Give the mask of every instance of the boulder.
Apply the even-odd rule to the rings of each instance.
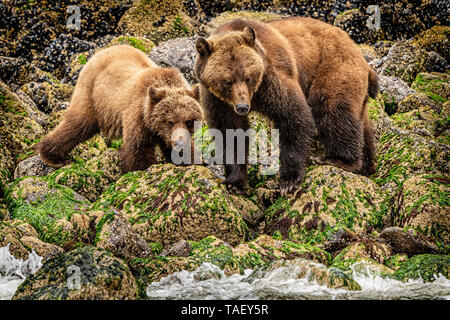
[[[43,261],[53,258],[64,252],[62,248],[52,244],[46,243],[40,240],[36,231],[31,225],[20,220],[15,220],[13,221],[0,223],[0,248],[9,245],[9,250],[12,256],[13,256],[17,259],[21,259],[26,260],[31,252],[33,251],[38,255],[43,258]]]
[[[27,178],[15,180],[7,190],[6,199],[9,208],[13,219],[19,219],[28,223],[35,228],[40,240],[66,248],[74,245],[78,238],[70,221],[72,215],[87,209],[89,203],[86,199],[67,187],[56,184],[39,177],[29,177]]]
[[[90,246],[84,246],[76,249],[44,263],[40,270],[26,279],[17,290],[13,298],[15,300],[125,300],[136,299],[136,282],[126,263],[106,251]]]
[[[449,232],[450,228],[449,203],[448,199],[449,189],[449,180],[448,176],[438,175],[415,175],[405,180],[395,197],[392,214],[394,225],[399,227],[412,229],[428,237],[435,242],[439,249],[447,253],[450,252]]]
[[[225,188],[212,174],[207,168],[200,166],[176,166],[172,164],[159,164],[150,166],[146,171],[131,172],[123,176],[97,200],[93,207],[98,210],[109,210],[113,208],[119,209],[137,232],[147,241],[171,244],[183,239],[190,240],[199,240],[209,235],[214,235],[233,245],[243,242],[247,231],[247,227],[238,210],[233,203],[232,199]]]
[[[440,255],[425,254],[421,255],[417,255],[400,264],[400,267],[395,271],[394,276],[397,280],[406,281],[409,279],[421,279],[426,282],[431,282],[435,280],[438,275],[442,275],[448,279],[450,279],[450,255]]]
[[[320,166],[312,168],[308,171],[302,186],[289,199],[279,198],[265,213],[266,219],[265,232],[272,235],[276,235],[286,239],[293,239],[304,243],[319,244],[331,239],[335,233],[339,232],[343,229],[349,229],[358,234],[363,233],[371,227],[378,227],[382,225],[385,213],[382,207],[383,197],[378,186],[371,180],[365,177],[348,172],[332,166]]]

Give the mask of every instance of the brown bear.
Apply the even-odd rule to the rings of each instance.
[[[251,108],[268,116],[279,130],[280,150],[280,189],[282,195],[289,193],[303,180],[306,166],[309,160],[309,151],[316,127],[319,139],[324,146],[325,156],[321,163],[333,163],[347,170],[366,175],[374,173],[374,137],[369,123],[366,104],[368,96],[375,97],[378,91],[377,76],[369,66],[358,48],[346,33],[338,28],[315,19],[294,17],[265,23],[249,20],[237,19],[217,28],[208,39],[198,37],[195,44],[198,53],[195,63],[194,72],[200,84],[200,99],[207,116],[210,127],[222,130],[239,128],[246,130],[249,126],[247,115]],[[245,164],[226,164],[226,183],[234,189],[241,189],[246,183]]]
[[[155,146],[159,144],[165,156],[170,159],[171,151],[175,144],[192,144],[191,136],[193,132],[194,121],[202,121],[203,113],[198,101],[198,90],[192,89],[177,69],[171,68],[160,68],[141,51],[126,44],[105,49],[95,54],[82,69],[68,108],[62,122],[41,142],[36,145],[36,149],[44,163],[56,167],[66,164],[67,154],[78,144],[98,133],[109,139],[123,138],[123,143],[118,152],[122,171],[125,172],[145,169],[155,162]],[[181,135],[172,135],[175,129],[187,129],[178,131]]]

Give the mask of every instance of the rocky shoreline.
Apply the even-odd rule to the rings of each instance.
[[[195,270],[205,263],[212,263],[229,276],[248,269],[268,271],[285,266],[295,266],[299,277],[307,273],[317,282],[331,288],[360,291],[360,285],[352,278],[351,265],[362,261],[377,275],[402,281],[419,278],[433,282],[437,273],[450,279],[449,140],[449,40],[450,29],[445,17],[449,4],[445,1],[422,1],[414,7],[406,1],[381,1],[381,30],[375,31],[366,28],[367,6],[364,1],[288,1],[283,6],[276,1],[132,1],[80,1],[81,29],[72,31],[66,28],[68,1],[48,1],[39,5],[34,1],[15,1],[1,0],[0,13],[7,18],[0,26],[0,248],[7,246],[14,258],[26,260],[32,250],[42,257],[43,266],[20,285],[13,299],[146,299],[149,285],[175,272]],[[280,197],[276,177],[259,175],[259,166],[248,166],[250,186],[243,195],[232,194],[224,187],[220,166],[175,166],[164,161],[145,170],[121,175],[118,163],[117,149],[122,141],[106,141],[99,135],[75,148],[71,155],[71,164],[56,170],[46,166],[34,155],[32,147],[62,119],[80,70],[94,53],[113,45],[125,43],[142,50],[161,66],[175,66],[181,70],[190,83],[196,83],[192,70],[195,57],[194,38],[199,35],[207,35],[214,28],[237,17],[268,21],[292,15],[307,15],[335,24],[348,32],[359,45],[366,59],[380,76],[381,92],[377,98],[369,101],[369,114],[377,139],[376,173],[368,178],[330,166],[309,166],[303,186],[288,197]],[[73,291],[67,287],[69,266],[78,266],[81,276],[81,288]],[[251,116],[254,130],[269,129],[271,124],[256,113]]]

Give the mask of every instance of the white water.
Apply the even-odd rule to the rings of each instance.
[[[0,300],[6,300],[11,299],[19,285],[24,281],[27,275],[35,273],[42,265],[42,257],[38,256],[33,250],[29,255],[28,259],[24,261],[23,259],[17,259],[11,255],[9,248],[10,244],[7,245],[7,246],[0,248]]]
[[[147,294],[150,299],[283,299],[445,299],[450,300],[450,281],[443,276],[436,276],[436,280],[431,283],[424,282],[420,279],[403,282],[374,275],[363,265],[353,269],[353,278],[361,287],[362,291],[352,291],[341,289],[331,289],[310,281],[305,278],[300,279],[296,278],[296,269],[290,266],[278,268],[268,272],[258,272],[252,273],[252,270],[245,270],[243,275],[235,274],[227,277],[216,265],[205,263],[194,271],[183,271],[175,273],[163,278],[158,282],[152,283],[147,289]]]

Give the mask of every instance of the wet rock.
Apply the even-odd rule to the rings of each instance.
[[[437,253],[438,249],[435,245],[428,240],[422,235],[410,229],[405,229],[397,227],[389,227],[380,232],[380,237],[386,240],[396,253],[405,253],[409,256],[426,253]]]
[[[405,262],[401,264],[399,269],[394,273],[394,277],[400,280],[405,281],[409,279],[421,279],[426,282],[431,282],[435,280],[437,275],[442,275],[448,279],[450,278],[450,255],[440,255],[424,254],[422,255],[417,255],[409,259]]]
[[[280,268],[295,269],[297,278],[305,278],[310,281],[314,281],[320,285],[324,285],[330,288],[352,290],[361,290],[361,286],[348,275],[338,269],[332,268],[329,269],[322,265],[314,263],[305,259],[296,259],[287,261],[283,260],[274,262],[266,271],[272,271]]]
[[[357,263],[364,262],[368,262],[373,265],[381,264],[381,265],[385,263],[387,259],[389,259],[392,254],[392,250],[390,246],[381,242],[373,241],[359,241],[350,245],[344,249],[333,259],[332,266],[336,267],[342,270],[349,270],[351,266]],[[379,267],[380,269],[384,269],[383,267]],[[390,273],[388,270],[384,272]]]
[[[437,245],[439,249],[447,253],[449,252],[450,244],[449,240],[450,220],[448,213],[448,203],[449,181],[448,176],[438,175],[416,175],[405,180],[402,187],[396,195],[392,213],[393,225],[405,228],[411,228],[431,239]],[[416,239],[422,239],[418,235]]]
[[[69,221],[72,215],[86,209],[89,203],[86,199],[67,187],[48,182],[44,178],[36,177],[30,177],[28,178],[15,180],[8,189],[6,195],[7,204],[13,219],[19,219],[32,225],[36,230],[40,240],[63,247],[67,244],[72,243],[77,240],[78,236],[74,233],[73,226]]]
[[[14,179],[16,179],[27,176],[35,176],[40,177],[45,176],[50,173],[56,170],[55,168],[49,166],[42,162],[39,156],[34,156],[20,162],[17,166],[14,172]]]
[[[129,173],[117,181],[113,188],[109,188],[97,201],[96,208],[102,210],[108,210],[112,207],[121,209],[125,217],[130,221],[134,228],[146,241],[163,243],[165,245],[174,243],[182,239],[193,240],[199,240],[211,234],[215,235],[234,245],[243,241],[246,233],[246,225],[224,186],[218,182],[207,168],[199,166],[178,167],[171,164],[152,165],[147,170]]]
[[[174,67],[180,70],[188,81],[188,82],[192,84],[197,82],[193,72],[194,63],[197,55],[197,52],[195,48],[195,37],[191,37],[187,38],[178,38],[169,40],[162,43],[151,50],[149,56],[155,63],[161,67]]]
[[[111,210],[110,212],[97,216],[94,222],[97,225],[96,230],[95,243],[96,247],[106,250],[113,253],[117,256],[127,260],[138,257],[141,258],[145,258],[151,256],[151,249],[144,239],[134,231],[130,223],[125,219],[121,213],[115,210]]]
[[[115,257],[109,252],[90,246],[86,246],[77,249],[46,262],[39,271],[28,277],[17,290],[13,298],[15,300],[45,300],[49,299],[56,300],[127,300],[136,298],[136,282],[127,265],[121,260]],[[76,280],[79,275],[79,284]],[[68,286],[69,283],[72,287]]]
[[[46,243],[38,239],[38,235],[35,229],[29,224],[19,220],[15,220],[13,221],[0,223],[0,247],[3,247],[9,244],[10,253],[17,259],[21,259],[26,260],[30,252],[33,251],[43,258],[43,261],[53,258],[64,252],[62,248],[52,244]]]
[[[305,243],[319,244],[332,239],[334,233],[339,232],[343,227],[358,234],[363,232],[369,228],[381,226],[383,222],[384,214],[381,206],[383,197],[378,186],[371,179],[330,166],[320,166],[310,170],[307,174],[302,187],[295,192],[288,200],[281,198],[265,212],[266,220],[265,233],[280,236],[284,239],[294,239]]]
[[[261,267],[266,268],[271,262],[282,259],[288,259],[303,258],[310,259],[319,263],[329,264],[330,258],[328,253],[314,246],[295,242],[278,240],[266,235],[263,235],[250,242],[242,244],[234,248],[227,243],[213,236],[207,237],[199,241],[188,241],[191,247],[190,252],[188,257],[174,256],[155,257],[143,259],[135,259],[130,262],[130,266],[137,278],[138,285],[141,299],[146,297],[145,290],[149,284],[175,272],[184,270],[193,271],[206,262],[216,265],[228,275],[243,271],[244,269]]]

